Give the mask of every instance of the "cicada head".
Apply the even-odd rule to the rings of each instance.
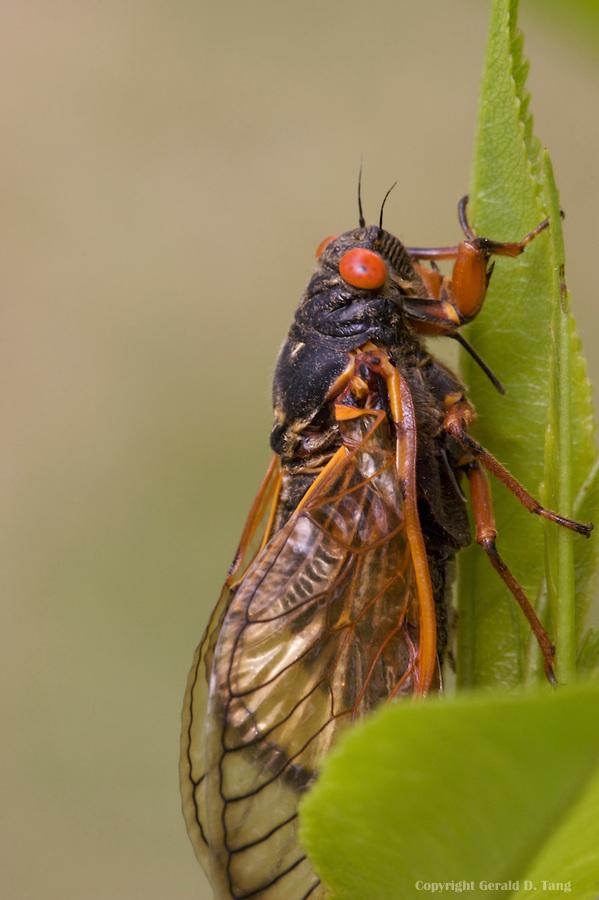
[[[401,307],[402,297],[420,292],[421,283],[406,249],[399,239],[378,225],[354,228],[337,236],[327,236],[319,245],[316,252],[318,266],[308,287],[307,295],[312,297],[325,292],[332,292],[337,302],[350,303],[361,300],[367,301],[376,297],[384,298],[393,301],[395,307]]]
[[[378,340],[384,343],[401,342],[400,333],[408,333],[404,318],[404,302],[406,297],[425,295],[424,287],[403,244],[394,236],[379,226],[359,226],[340,235],[326,237],[317,248],[317,267],[300,302],[295,321],[300,330],[315,331],[344,341],[344,347],[357,346],[367,340]],[[307,335],[300,333],[296,335],[301,341]]]

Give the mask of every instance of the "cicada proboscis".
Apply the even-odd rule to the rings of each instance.
[[[467,197],[459,203],[459,217],[466,239],[454,247],[408,248],[382,227],[382,207],[379,225],[366,226],[360,202],[359,227],[320,243],[317,267],[301,300],[277,363],[274,381],[273,459],[253,505],[222,593],[193,662],[184,703],[181,770],[184,815],[192,842],[219,898],[286,900],[322,897],[325,893],[298,842],[297,801],[316,778],[319,765],[341,729],[385,700],[437,690],[448,637],[450,571],[453,557],[471,538],[460,480],[468,480],[476,539],[526,615],[543,654],[547,677],[553,681],[554,648],[531,604],[498,553],[491,498],[485,470],[497,477],[530,511],[587,536],[591,529],[544,509],[467,430],[475,415],[459,379],[425,349],[423,334],[456,336],[501,390],[501,386],[457,331],[481,311],[495,255],[515,257],[549,224],[546,220],[520,241],[505,244],[476,236],[467,221]],[[455,260],[450,278],[441,274],[434,261]]]

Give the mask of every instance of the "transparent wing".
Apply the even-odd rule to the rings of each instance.
[[[208,697],[208,691],[215,647],[229,606],[241,579],[270,536],[281,483],[279,458],[274,456],[263,480],[251,509],[236,553],[223,589],[200,643],[196,650],[188,679],[183,707],[182,720],[180,766],[180,780],[183,812],[189,834],[197,856],[205,869],[209,867],[209,852],[205,833],[206,811],[201,807],[203,796],[200,788],[206,772],[204,735]]]
[[[396,458],[396,444],[383,411],[365,410],[340,424],[344,445],[285,526],[275,534],[251,565],[234,594],[216,615],[222,623],[213,652],[206,726],[194,736],[202,746],[197,755],[193,744],[194,799],[203,833],[210,848],[210,876],[221,897],[259,897],[281,900],[321,896],[316,876],[297,842],[297,799],[314,779],[320,762],[341,729],[386,698],[414,691],[418,673],[418,594]]]

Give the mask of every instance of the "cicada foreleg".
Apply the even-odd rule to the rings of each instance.
[[[472,320],[481,311],[494,265],[490,260],[492,256],[518,257],[534,238],[549,226],[547,218],[518,242],[500,242],[477,236],[469,224],[466,213],[468,196],[462,198],[458,206],[458,215],[466,240],[454,246],[440,247],[407,247],[407,251],[414,261],[413,265],[429,292],[430,298],[410,298],[406,303],[406,310],[416,329],[425,333],[450,334],[462,325]],[[454,264],[451,276],[444,276],[436,269],[435,260],[452,260]],[[420,265],[417,260],[429,260],[433,268]]]

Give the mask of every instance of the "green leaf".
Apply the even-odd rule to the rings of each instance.
[[[571,882],[572,888],[570,896],[579,900],[597,900],[597,891],[599,883],[597,859],[599,808],[599,770],[586,786],[583,794],[577,803],[574,803],[562,822],[548,839],[531,867],[527,870],[524,881],[532,882],[542,888],[544,881],[553,886],[542,892],[540,896],[553,897],[563,895],[566,891],[556,891],[555,887]],[[530,892],[523,889],[514,895],[519,900],[530,900]]]
[[[548,213],[552,223],[548,259],[553,274],[551,322],[551,338],[548,420],[545,445],[545,482],[542,494],[545,504],[568,516],[573,516],[573,496],[582,490],[596,461],[593,413],[590,387],[570,308],[570,300],[566,283],[564,247],[560,217],[560,206],[549,157],[546,151],[543,156],[544,186]],[[557,674],[561,684],[574,679],[576,671],[577,638],[575,555],[583,556],[585,548],[573,534],[545,523],[546,574],[551,618],[557,649]]]
[[[507,396],[498,395],[469,357],[462,355],[462,372],[479,414],[474,433],[531,492],[566,516],[596,461],[592,404],[586,368],[569,308],[563,272],[564,259],[559,204],[548,157],[534,135],[525,83],[528,66],[522,54],[522,37],[516,26],[516,0],[495,0],[482,84],[471,191],[473,224],[478,233],[499,240],[518,240],[549,215],[551,228],[539,235],[518,259],[498,259],[483,312],[467,330],[467,337],[505,383]],[[576,649],[575,568],[584,553],[584,539],[548,525],[545,532],[540,521],[527,513],[501,485],[493,485],[499,550],[534,604],[548,591],[551,614],[550,629],[558,645],[558,677],[565,682],[574,676]],[[529,678],[529,630],[513,599],[476,546],[463,553],[459,565],[458,683],[462,686],[516,686]],[[598,505],[587,511],[597,518]],[[590,587],[590,561],[586,568]]]
[[[302,804],[302,840],[333,897],[377,900],[419,896],[417,881],[474,881],[473,897],[489,896],[480,882],[532,879],[537,881],[537,896],[545,896],[540,880],[572,881],[572,898],[597,896],[599,879],[599,685],[591,682],[551,692],[544,691],[526,694],[461,696],[385,708],[365,723],[349,731],[325,763],[320,780]],[[497,890],[492,896],[513,896],[513,890]],[[454,895],[449,889],[440,896]]]
[[[596,599],[597,577],[597,572],[599,565],[599,536],[596,531],[584,545],[575,545],[575,567],[576,613],[577,629],[579,645],[584,641],[584,627],[592,602]],[[597,459],[584,485],[579,491],[574,510],[575,517],[581,521],[593,521],[599,527],[599,459]]]
[[[591,628],[586,634],[580,649],[578,656],[578,667],[580,671],[586,674],[592,674],[599,670],[599,630]]]

